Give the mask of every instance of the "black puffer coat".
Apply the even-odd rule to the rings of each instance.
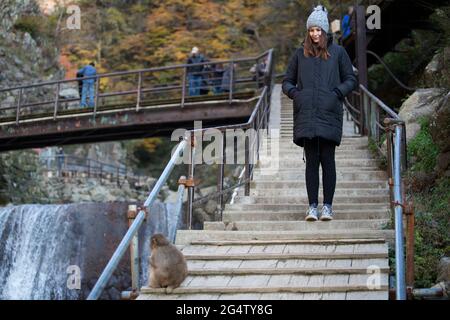
[[[326,60],[315,57],[305,57],[303,53],[303,46],[297,49],[290,60],[282,86],[283,92],[290,98],[294,100],[294,135],[293,140],[296,145],[303,147],[305,138],[321,137],[335,142],[336,146],[340,145],[342,137],[343,115],[342,99],[357,87],[357,80],[349,57],[344,48],[331,42],[332,38],[328,38],[328,51],[331,56]]]

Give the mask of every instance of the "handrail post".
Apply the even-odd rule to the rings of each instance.
[[[139,252],[138,247],[139,243],[138,238],[138,233],[136,232],[132,238],[130,245],[130,258],[131,268],[132,292],[139,292]],[[137,205],[129,205],[128,208],[127,219],[128,217],[129,228],[131,227],[137,215]]]
[[[232,102],[233,96],[233,86],[234,68],[234,61],[231,61],[230,64],[230,71],[229,88],[229,104],[233,103]]]
[[[396,271],[396,296],[397,300],[405,300],[406,296],[405,277],[405,264],[404,259],[403,236],[403,206],[402,191],[401,168],[401,148],[400,150],[402,139],[402,126],[398,124],[395,124],[394,162],[394,176],[395,224],[395,249]]]
[[[139,72],[138,75],[138,82],[137,97],[136,112],[138,112],[140,107],[141,100],[141,96],[142,80],[142,72]]]
[[[256,90],[260,89],[259,88],[259,59],[256,59],[256,66],[255,70],[256,80]],[[265,67],[267,68],[270,66]]]
[[[175,222],[172,229],[169,230],[169,236],[171,243],[175,243],[176,239],[176,235],[178,228],[179,222],[182,212],[184,193],[186,186],[186,176],[180,176],[178,183],[179,184],[178,188],[176,205],[174,210],[175,214]]]
[[[186,86],[187,68],[185,67],[183,68],[182,85],[182,91],[181,104],[181,108],[185,107],[184,106],[186,93]]]
[[[57,114],[59,99],[60,83],[58,83],[56,89],[55,97],[54,112],[54,120],[56,120],[57,116]]]
[[[192,182],[194,181],[195,157],[195,144],[196,144],[194,132],[190,132],[190,146],[189,155],[190,153],[189,162],[189,170],[188,179]],[[188,213],[186,221],[188,229],[191,230],[192,228],[193,209],[194,195],[194,183],[191,183],[188,187],[188,208],[187,213]]]
[[[20,110],[21,102],[23,93],[23,89],[22,88],[19,90],[18,103],[17,101],[16,114],[16,122],[17,126],[19,124]]]
[[[246,137],[245,140],[245,180],[246,178],[245,187],[245,196],[249,196],[250,194],[250,170],[249,151],[249,141]]]
[[[394,192],[393,189],[393,170],[392,149],[392,128],[389,124],[389,120],[387,117],[384,122],[385,126],[386,136],[386,141],[387,145],[386,149],[387,159],[387,166],[388,180],[390,199],[390,207],[392,213],[393,211]]]
[[[99,89],[100,77],[97,76],[96,78],[95,100],[94,98],[94,108],[93,112],[94,118],[95,118],[99,101]]]
[[[414,228],[415,220],[413,203],[409,202],[407,206],[405,211],[407,227],[406,228],[407,232],[406,233],[406,284],[408,292],[414,287],[414,245],[415,240],[414,235]]]
[[[221,156],[219,159],[220,163],[219,165],[218,176],[217,191],[220,193],[218,197],[218,205],[217,205],[220,215],[222,221],[223,215],[223,198],[224,200],[223,194],[224,172],[225,165],[226,149],[226,142],[225,140],[226,138],[224,134],[222,137],[222,147]]]

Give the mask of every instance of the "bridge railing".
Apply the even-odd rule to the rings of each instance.
[[[414,281],[414,215],[412,202],[406,203],[404,188],[403,174],[407,168],[406,128],[405,123],[399,115],[361,84],[358,91],[354,91],[345,102],[348,113],[355,123],[356,131],[369,137],[376,147],[379,154],[383,156],[386,154],[388,179],[391,211],[394,217],[395,229],[395,253],[396,275],[396,299],[401,300],[406,299],[406,294],[411,292]],[[406,236],[406,268],[405,261],[404,240]],[[405,229],[403,226],[403,219],[405,215],[407,225]],[[383,143],[386,143],[386,152],[383,152]]]
[[[268,51],[256,57],[211,61],[194,64],[185,64],[129,71],[100,74],[94,76],[56,81],[51,81],[0,89],[0,101],[4,101],[0,106],[0,123],[18,123],[39,119],[49,120],[83,114],[89,114],[95,116],[99,111],[125,109],[134,109],[137,111],[144,106],[167,104],[178,105],[182,108],[187,104],[197,100],[204,100],[206,96],[216,99],[227,100],[231,103],[235,99],[239,97],[239,93],[252,92],[259,90],[264,86],[264,78],[260,73],[251,71],[252,67],[268,60]],[[79,84],[88,80],[95,80],[94,101],[89,101],[90,108],[81,108],[80,93],[64,93],[65,89],[79,89]],[[195,83],[191,79],[193,75],[202,76],[202,81]],[[201,71],[194,72],[192,68],[199,68]]]
[[[44,169],[48,172],[55,172],[57,175],[67,177],[75,177],[98,178],[102,182],[108,180],[112,182],[116,181],[118,186],[121,186],[125,180],[136,187],[141,186],[145,183],[145,176],[137,175],[129,169],[127,165],[123,164],[114,165],[97,160],[88,158],[62,154],[57,154],[52,156],[40,156],[39,159],[44,165]]]
[[[263,73],[264,84],[257,103],[248,121],[242,124],[224,126],[205,129],[198,129],[185,132],[181,140],[175,149],[169,161],[144,204],[142,208],[133,208],[129,210],[130,227],[103,271],[87,299],[92,300],[98,299],[127,249],[130,245],[131,258],[132,292],[124,293],[122,297],[133,298],[138,295],[139,287],[139,271],[138,238],[137,234],[145,219],[146,215],[153,204],[162,188],[167,181],[176,164],[181,164],[185,157],[188,162],[188,175],[180,177],[179,184],[176,215],[175,220],[179,220],[182,210],[182,203],[185,189],[188,188],[188,200],[185,220],[188,229],[192,229],[192,217],[194,200],[194,189],[196,185],[195,169],[198,150],[197,149],[198,138],[203,139],[211,133],[207,130],[214,129],[216,134],[220,132],[222,151],[219,155],[219,175],[217,192],[212,195],[219,199],[220,208],[223,208],[223,196],[225,192],[223,183],[226,154],[225,136],[227,132],[235,130],[252,130],[258,133],[268,130],[268,125],[270,113],[270,95],[273,84],[273,49],[267,51],[267,67]],[[244,164],[246,196],[249,193],[255,159],[259,159],[259,148],[262,137],[258,134],[252,134],[249,139],[245,139],[245,160]]]

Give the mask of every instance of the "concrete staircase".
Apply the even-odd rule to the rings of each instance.
[[[280,94],[280,88],[276,85],[272,99],[271,128],[280,128],[278,169],[273,166],[274,155],[261,156],[260,162],[254,171],[250,196],[244,196],[243,189],[239,191],[234,203],[225,205],[222,222],[205,222],[203,230],[178,230],[176,242],[188,261],[189,275],[182,285],[170,294],[165,294],[164,290],[143,287],[139,299],[339,299],[388,299],[388,243],[393,240],[393,231],[386,228],[389,222],[388,190],[386,173],[378,169],[376,160],[372,159],[367,147],[367,138],[353,135],[353,122],[344,121],[344,136],[341,146],[336,149],[337,183],[333,207],[336,214],[332,222],[305,222],[304,217],[308,205],[304,174],[305,165],[302,159],[302,149],[292,144],[292,102]],[[322,204],[322,187],[318,201]]]

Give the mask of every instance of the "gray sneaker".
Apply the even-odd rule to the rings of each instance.
[[[322,221],[329,221],[333,220],[334,211],[333,213],[332,208],[325,205],[322,207],[320,219]]]
[[[311,206],[310,206],[306,213],[306,217],[305,220],[308,221],[317,221],[318,219],[318,212],[317,207]]]

